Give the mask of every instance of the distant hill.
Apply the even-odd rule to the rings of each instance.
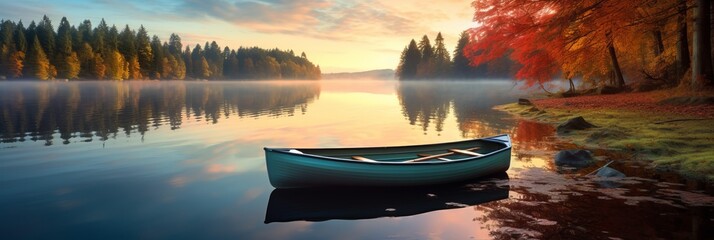
[[[395,75],[394,70],[390,69],[380,69],[378,70],[373,70],[361,72],[350,72],[334,73],[330,73],[322,74],[322,79],[327,80],[351,79],[364,80],[393,80]]]

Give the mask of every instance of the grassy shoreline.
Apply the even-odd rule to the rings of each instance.
[[[634,155],[639,160],[647,161],[661,171],[674,171],[686,177],[703,180],[709,183],[714,183],[714,119],[695,119],[690,116],[675,114],[664,114],[656,112],[636,111],[621,109],[567,109],[551,107],[538,107],[537,101],[535,106],[521,105],[515,103],[497,106],[493,108],[519,117],[556,126],[569,119],[579,116],[598,127],[585,130],[573,131],[569,133],[556,135],[564,140],[586,148],[595,148],[628,153]]]

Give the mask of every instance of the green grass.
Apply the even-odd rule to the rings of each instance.
[[[642,113],[619,110],[594,110],[590,109],[578,110],[548,109],[540,110],[530,106],[522,106],[514,103],[495,107],[495,109],[511,113],[520,117],[550,124],[557,125],[573,117],[581,116],[599,128],[570,132],[559,137],[586,148],[602,148],[633,153],[640,159],[650,161],[660,169],[668,169],[676,171],[683,175],[712,182],[714,182],[714,120],[680,121],[656,124],[656,122],[687,118],[687,116],[681,116],[651,113]]]

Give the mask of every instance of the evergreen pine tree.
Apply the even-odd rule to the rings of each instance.
[[[0,21],[0,76],[4,76],[8,75],[9,66],[9,62],[11,53],[15,51],[14,41],[13,40],[14,24],[10,20],[6,21]]]
[[[185,64],[186,70],[186,77],[191,77],[191,78],[195,77],[193,73],[193,62],[191,56],[191,51],[189,46],[186,46],[184,51],[183,54],[183,59]]]
[[[10,45],[14,43],[13,38],[13,34],[15,26],[12,21],[6,20],[8,21],[0,20],[0,47],[5,47],[9,49]]]
[[[119,43],[119,34],[118,30],[115,25],[111,25],[113,26],[110,28],[105,41],[105,50],[109,51],[110,53],[116,50],[118,51]]]
[[[91,21],[89,20],[84,20],[77,28],[79,38],[74,40],[83,43],[80,45],[84,45],[84,43],[92,43],[92,37],[93,33]]]
[[[409,80],[417,78],[417,69],[422,57],[421,51],[419,49],[416,42],[412,39],[409,45],[408,45],[404,54],[404,60],[401,69],[399,79],[402,80]]]
[[[418,49],[420,50],[422,58],[422,61],[427,61],[432,59],[434,55],[434,51],[427,35],[424,35],[421,40],[418,44]]]
[[[106,39],[109,32],[109,28],[103,18],[99,24],[93,31],[93,36],[92,47],[96,53],[99,53],[103,55],[108,55],[106,45]]]
[[[472,77],[472,68],[469,64],[469,60],[464,54],[464,50],[466,46],[469,42],[469,35],[467,31],[461,32],[461,34],[454,51],[453,66],[453,77],[462,79],[464,78],[468,78]]]
[[[166,77],[161,75],[164,66],[163,61],[164,57],[163,50],[160,39],[159,40],[158,36],[154,35],[152,38],[151,45],[151,49],[153,57],[152,61],[153,63],[153,67],[151,75],[153,79],[160,79],[164,77]]]
[[[37,36],[40,42],[39,42],[42,48],[48,59],[53,59],[55,54],[55,50],[56,44],[55,45],[56,34],[53,27],[50,19],[45,15],[42,20],[37,26],[36,31]]]
[[[58,55],[64,55],[61,57],[65,57],[71,54],[72,50],[72,44],[71,27],[66,17],[63,17],[60,22],[57,33],[56,44],[56,50]]]
[[[421,79],[430,78],[434,77],[435,68],[434,63],[435,62],[434,57],[434,51],[429,39],[427,35],[424,35],[418,45],[418,48],[421,54],[421,59],[417,67],[416,77]]]
[[[28,27],[25,32],[25,36],[27,41],[27,52],[29,55],[29,51],[32,46],[32,40],[36,37],[37,33],[36,34],[37,29],[36,24],[34,21],[31,21],[30,25]]]
[[[73,54],[72,45],[71,27],[65,16],[61,20],[57,33],[56,44],[56,50],[55,61],[57,68],[59,78],[73,79],[78,77],[79,71],[79,60],[76,54]]]
[[[209,49],[206,49],[206,58],[209,63],[211,75],[211,78],[221,78],[223,70],[223,64],[224,60],[222,56],[220,48],[216,42],[212,41]]]
[[[192,64],[191,68],[195,78],[203,79],[208,78],[204,76],[203,66],[203,62],[202,61],[206,59],[203,56],[201,46],[198,44],[196,44],[191,53]]]
[[[444,40],[441,33],[439,32],[435,41],[434,53],[435,65],[435,71],[434,76],[440,78],[444,78],[449,76],[451,72],[451,60],[448,52],[445,47]]]
[[[149,73],[153,71],[154,68],[153,63],[153,53],[151,45],[151,41],[145,28],[141,25],[137,33],[136,38],[136,47],[138,56],[138,60],[141,70],[141,74],[146,77],[151,75]]]
[[[27,41],[25,33],[26,29],[25,31],[22,21],[19,21],[17,25],[13,34],[13,39],[15,43],[16,50],[25,53],[27,53]]]
[[[130,29],[128,25],[125,25],[125,27],[119,35],[119,39],[118,48],[119,52],[127,59],[132,59],[137,57],[136,37],[134,32]]]
[[[177,34],[173,33],[170,36],[169,42],[168,44],[169,48],[168,49],[169,54],[176,56],[178,55],[183,48],[181,41],[181,39]]]
[[[84,42],[82,41],[82,37],[76,27],[72,25],[70,28],[70,33],[72,40],[72,47],[73,51],[77,51],[77,49],[81,48]]]
[[[94,58],[95,54],[89,42],[84,42],[78,50],[77,48],[77,53],[80,64],[80,71],[79,76],[89,78],[95,78],[94,71]]]

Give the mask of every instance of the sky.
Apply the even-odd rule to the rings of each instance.
[[[109,25],[116,25],[120,30],[126,25],[135,30],[142,24],[150,34],[159,36],[162,41],[167,41],[171,33],[177,33],[182,39],[183,46],[194,46],[198,43],[202,45],[207,41],[216,41],[221,47],[228,46],[232,49],[242,46],[251,47],[291,49],[298,54],[304,51],[312,62],[320,65],[323,73],[363,71],[377,69],[396,68],[401,52],[411,39],[419,40],[426,33],[433,44],[437,32],[442,32],[447,49],[452,52],[460,33],[475,25],[472,21],[473,11],[469,0],[375,0],[357,1],[335,0],[114,0],[44,0],[0,0],[0,18],[15,21],[22,20],[26,27],[32,21],[38,21],[46,14],[57,29],[61,17],[67,17],[71,25],[79,25],[84,19],[89,19],[95,27],[103,17]]]

